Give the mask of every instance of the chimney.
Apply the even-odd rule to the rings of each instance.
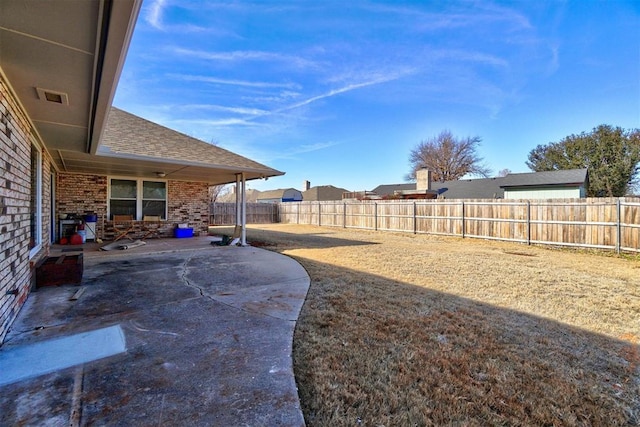
[[[302,191],[306,191],[310,189],[311,187],[310,181],[306,180],[305,180],[303,184],[303,188],[304,190]]]
[[[431,190],[431,171],[425,168],[423,168],[416,171],[416,190]]]

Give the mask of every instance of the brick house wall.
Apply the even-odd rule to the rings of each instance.
[[[199,182],[169,181],[168,190],[168,219],[177,223],[188,223],[194,230],[194,235],[207,235],[209,220],[209,205],[208,184]]]
[[[80,215],[88,213],[97,213],[98,221],[96,225],[96,236],[104,240],[112,240],[118,235],[112,223],[107,216],[108,192],[108,176],[99,175],[60,173],[57,177],[56,202],[56,219],[65,214],[74,213]],[[207,183],[175,181],[169,180],[167,184],[167,220],[162,222],[158,228],[158,237],[173,237],[176,225],[180,223],[187,223],[194,228],[194,235],[206,235],[209,218],[208,187]],[[145,234],[145,224],[141,221],[134,221],[134,230],[129,236],[133,238],[142,238]]]
[[[50,238],[51,176],[52,169],[51,160],[46,150],[42,149],[42,191],[41,249],[30,258],[30,234],[31,214],[30,209],[31,187],[31,143],[34,132],[26,115],[12,95],[5,81],[0,77],[0,300],[0,343],[2,343],[11,325],[28,296],[31,286],[34,266],[37,261],[48,254]]]
[[[84,215],[91,213],[97,214],[98,218],[95,232],[97,237],[104,238],[105,230],[105,224],[107,212],[107,177],[98,175],[63,173],[58,173],[56,183],[56,222],[60,220],[61,215],[72,214]]]

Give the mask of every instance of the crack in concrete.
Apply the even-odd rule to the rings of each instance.
[[[186,286],[198,290],[201,296],[210,299],[210,300],[228,307],[253,315],[260,315],[277,320],[295,323],[296,320],[284,319],[279,317],[264,313],[257,312],[245,309],[219,300],[205,291],[202,287],[192,283],[187,277],[190,269],[188,266],[189,263],[195,255],[195,253],[191,253],[181,265],[182,273],[181,271],[180,279]],[[299,280],[297,279],[293,279],[290,281]]]
[[[187,277],[189,269],[188,265],[194,256],[195,253],[192,252],[184,261],[181,265],[181,272],[180,279],[185,285],[194,289],[198,290],[201,296],[206,298],[213,299],[209,295],[205,294],[205,292],[202,287],[196,285],[191,283]]]
[[[26,329],[10,329],[11,335],[10,337],[8,333],[3,345],[11,342],[24,335],[31,334],[36,331],[47,329],[63,327],[69,324],[69,322],[64,322],[60,323],[46,325],[40,325]]]

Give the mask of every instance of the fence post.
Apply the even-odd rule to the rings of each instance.
[[[343,228],[346,228],[346,202],[343,202]]]
[[[377,209],[377,202],[374,202],[374,230],[377,231],[378,227],[378,223],[377,218],[378,214]]]
[[[462,238],[465,238],[466,231],[465,216],[465,205],[464,201],[461,202],[462,212]]]
[[[531,245],[531,205],[530,200],[527,200],[527,206],[526,204],[527,210],[526,214],[527,222],[527,245]]]
[[[414,227],[413,233],[416,234],[417,234],[417,208],[415,200],[413,203],[413,223]]]
[[[299,201],[296,205],[297,221],[298,226],[300,223],[300,208],[301,204]]]
[[[621,240],[622,235],[621,230],[621,217],[622,219],[621,210],[621,206],[622,208],[620,197],[618,197],[617,200],[617,212],[616,233],[616,253],[619,254],[621,250],[621,245],[622,247]]]
[[[322,202],[318,201],[318,226],[321,226],[321,203]]]
[[[210,204],[209,215],[209,225],[213,225],[215,222],[215,202],[214,202]]]

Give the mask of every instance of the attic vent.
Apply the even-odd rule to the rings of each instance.
[[[66,93],[39,88],[36,88],[37,93],[40,100],[46,101],[59,104],[65,105],[69,105],[68,99],[68,95]]]

